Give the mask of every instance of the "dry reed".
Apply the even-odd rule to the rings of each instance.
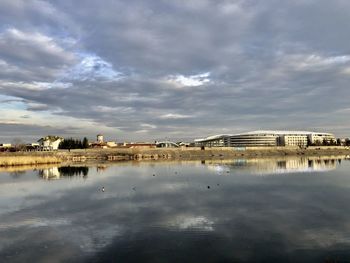
[[[0,159],[0,165],[1,167],[8,166],[29,165],[46,164],[50,164],[61,163],[62,159],[56,156],[1,156]]]

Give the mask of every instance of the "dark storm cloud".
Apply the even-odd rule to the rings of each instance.
[[[348,87],[350,73],[349,26],[347,22],[350,11],[350,4],[345,1],[243,1],[141,1],[87,1],[83,4],[67,0],[63,1],[27,1],[16,4],[11,1],[2,1],[2,26],[0,34],[0,94],[17,97],[29,104],[39,104],[53,114],[90,120],[103,126],[116,127],[134,137],[152,138],[165,135],[190,137],[212,133],[233,132],[254,129],[318,129],[332,131],[345,136],[349,127],[343,124],[349,110],[348,101],[350,94]],[[67,85],[67,88],[57,87],[57,83]],[[27,110],[38,110],[28,105]],[[32,88],[43,82],[37,90]]]

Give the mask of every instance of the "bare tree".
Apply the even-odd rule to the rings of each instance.
[[[15,150],[16,151],[24,151],[26,148],[25,144],[23,140],[19,138],[14,138],[11,143]]]

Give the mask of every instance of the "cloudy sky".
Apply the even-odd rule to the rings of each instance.
[[[0,141],[10,141],[14,137],[29,141],[48,134],[79,137],[86,135],[92,139],[98,133],[104,133],[108,139],[127,140],[150,140],[166,138],[194,138],[220,133],[232,133],[260,129],[294,129],[328,131],[333,132],[338,136],[349,136],[350,90],[350,0],[293,0],[287,1],[269,0],[128,0],[78,1],[0,0]]]

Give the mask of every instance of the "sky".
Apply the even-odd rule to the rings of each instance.
[[[349,137],[350,131],[349,115],[350,111],[350,1],[346,0],[173,0],[120,0],[82,1],[0,0],[0,142],[10,142],[15,138],[32,141],[49,134],[65,137],[87,137],[94,140],[96,134],[103,133],[108,140],[127,141],[174,139],[193,139],[215,134],[236,133],[260,129],[301,130],[332,132],[338,137]]]

